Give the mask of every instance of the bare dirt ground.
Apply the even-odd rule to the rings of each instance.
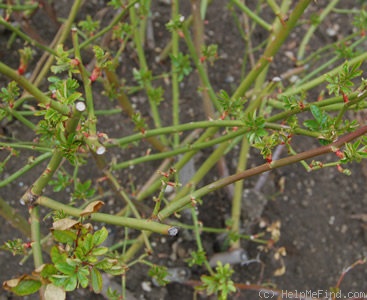
[[[261,191],[266,199],[261,218],[249,226],[247,234],[256,233],[261,224],[270,224],[278,221],[281,226],[281,237],[276,247],[285,247],[286,254],[281,261],[276,260],[276,252],[260,253],[256,244],[242,242],[250,258],[257,258],[263,262],[234,267],[236,271],[233,280],[237,283],[265,284],[269,287],[284,291],[282,299],[287,299],[296,289],[300,292],[311,291],[320,292],[317,297],[324,298],[330,287],[335,286],[344,269],[366,255],[367,232],[366,223],[351,216],[367,212],[367,196],[366,192],[367,168],[365,164],[351,165],[352,175],[346,176],[331,168],[309,173],[300,165],[289,166],[271,173]],[[210,70],[210,79],[215,90],[225,89],[230,93],[240,80],[244,43],[240,38],[232,16],[222,1],[217,0],[209,7],[206,27],[207,43],[218,43],[220,58]],[[127,287],[137,299],[193,299],[193,288],[190,282],[169,284],[165,287],[155,287],[147,275],[148,268],[140,266],[130,269],[127,275]],[[156,244],[152,261],[173,267],[187,266],[185,261],[191,250],[195,250],[195,243],[191,236],[182,232],[176,239],[168,239],[154,234],[152,241]],[[205,197],[199,215],[204,226],[223,227],[230,213],[230,197],[224,189]],[[316,32],[308,52],[351,32],[351,17],[345,16],[341,18],[332,13]],[[182,123],[204,118],[197,90],[197,74],[193,73],[184,81],[181,97],[183,104]],[[10,185],[0,189],[0,196],[16,207],[26,216],[26,208],[18,204],[19,198],[36,177],[44,166],[40,166]],[[153,7],[153,25],[156,47],[163,48],[169,36],[164,24],[169,20],[170,6],[158,0]],[[347,273],[340,287],[344,295],[350,292],[367,292],[367,265],[360,265]],[[23,266],[18,266],[19,258],[0,250],[1,281],[33,270],[30,260]],[[117,137],[128,133],[128,123],[121,119],[120,114],[99,120],[99,130],[106,133],[111,137]],[[276,76],[292,67],[292,63],[282,52],[275,58],[269,76]],[[13,67],[17,66],[17,48],[22,44],[17,39],[12,48],[0,47],[0,58]],[[295,51],[307,25],[307,17],[304,17],[305,25],[299,26],[289,38],[283,50]],[[211,256],[220,249],[221,243],[213,234],[202,234],[205,250]],[[49,43],[57,27],[45,26],[35,15],[32,24],[39,30],[39,34]],[[12,137],[31,140],[19,123],[1,124]],[[135,167],[133,176],[137,184],[144,184],[149,167],[154,172],[157,164]],[[22,236],[3,220],[0,232],[0,242]],[[168,71],[169,65],[164,62],[157,64],[154,59],[157,54],[153,49],[146,49],[153,72]],[[306,139],[295,138],[293,142],[296,152],[319,146]],[[10,174],[19,168],[28,156],[24,156],[11,161],[2,177]],[[259,299],[259,293],[240,289],[233,299]],[[95,96],[97,108],[110,108],[116,106],[96,92]],[[316,1],[309,6],[307,16],[322,10],[327,1]],[[232,174],[236,167],[236,148],[225,157]],[[56,5],[58,15],[65,16],[70,5],[69,1],[60,1]],[[84,13],[93,13],[100,7],[92,1],[84,5]],[[250,166],[262,163],[262,159],[256,151],[251,151]],[[254,46],[260,43],[267,34],[258,29],[254,35]],[[84,177],[95,181],[100,175],[93,169],[85,171]],[[326,30],[336,23],[339,27],[337,36],[329,37]],[[4,45],[11,34],[4,29],[0,36],[0,45]],[[198,280],[203,271],[198,268],[192,270],[190,280]],[[198,164],[212,152],[207,149],[195,158]],[[77,292],[69,299],[81,299],[91,297],[84,292]],[[352,8],[355,4],[355,0],[344,0],[339,7]],[[137,95],[137,103],[144,112],[145,95]],[[135,58],[124,55],[127,66],[135,65]],[[274,272],[284,264],[285,272],[282,276],[275,276]],[[215,171],[202,184],[209,183],[219,176]],[[246,188],[254,187],[257,177],[245,182]],[[0,299],[17,299],[1,290]],[[108,210],[116,211],[120,210],[119,203],[114,203]],[[182,13],[187,16],[189,12],[188,3],[184,3]],[[171,107],[164,102],[160,109],[169,112]],[[126,150],[121,156],[127,158],[135,154]],[[121,172],[120,177],[122,182],[127,181],[126,173]],[[116,242],[121,235],[120,229],[116,229]],[[0,87],[5,85],[4,77],[0,77]],[[280,190],[279,182],[284,180],[284,190]],[[172,252],[180,253],[173,260]],[[269,12],[269,22],[274,18]],[[151,289],[142,288],[147,283]],[[169,99],[169,88],[165,96]],[[123,67],[121,71],[132,69]],[[94,295],[95,300],[102,297]]]

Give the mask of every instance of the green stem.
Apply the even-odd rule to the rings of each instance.
[[[9,30],[13,32],[18,36],[31,45],[38,47],[38,48],[47,52],[51,54],[56,56],[56,52],[52,49],[40,43],[36,40],[31,38],[30,36],[24,33],[16,27],[14,26],[10,23],[6,21],[5,21],[3,17],[0,17],[0,25],[2,25]]]
[[[135,241],[135,242],[122,256],[122,261],[127,262],[131,260],[134,256],[141,248],[144,244],[144,238],[145,238],[143,234],[142,234],[138,236],[138,237]],[[146,232],[145,233],[147,238],[149,238],[149,236],[153,233],[150,231]],[[157,224],[159,224],[158,222]]]
[[[245,128],[219,137],[210,141],[201,143],[195,143],[191,145],[184,145],[183,147],[173,150],[161,153],[153,154],[146,156],[141,157],[113,165],[112,168],[114,170],[125,168],[133,165],[145,162],[150,161],[167,158],[170,157],[175,156],[179,154],[185,153],[189,150],[198,150],[222,143],[229,140],[241,135],[242,135],[249,130]]]
[[[14,109],[11,109],[6,107],[5,110],[20,122],[29,128],[33,131],[35,131],[36,127],[33,123],[26,118],[19,112]]]
[[[269,65],[266,65],[258,75],[255,80],[255,92],[259,91],[259,95],[249,103],[245,113],[249,114],[251,113],[260,107],[263,99],[267,95],[271,94],[271,90],[275,88],[276,84],[272,82],[263,88],[264,83],[266,78]],[[243,180],[240,180],[235,183],[232,204],[232,210],[231,214],[232,222],[232,229],[235,233],[240,234],[240,222],[242,201],[243,189]],[[272,42],[283,29],[284,25],[283,15],[286,15],[290,5],[290,1],[283,1],[280,9],[275,2],[271,0],[268,0],[268,3],[274,11],[277,17],[272,26],[274,30],[272,32],[268,40],[267,48],[270,47]],[[247,137],[243,137],[239,160],[238,161],[237,173],[243,172],[246,169],[247,159],[250,148]],[[240,248],[240,239],[232,243],[232,248]]]
[[[39,207],[35,206],[34,206],[30,208],[31,232],[33,257],[35,269],[39,268],[43,263],[42,253],[41,242],[40,230],[39,213]]]
[[[172,63],[171,68],[172,74],[171,79],[172,77],[172,116],[173,126],[176,126],[180,124],[179,115],[180,111],[179,102],[180,93],[179,88],[178,71],[176,65]],[[179,36],[177,31],[173,29],[172,34],[172,56],[177,57],[179,53]],[[179,11],[179,0],[172,0],[172,18],[173,20],[177,19]],[[176,148],[179,144],[179,140],[180,138],[178,133],[175,133],[173,141],[173,147]]]
[[[173,168],[178,172],[182,169],[185,164],[192,159],[192,158],[197,152],[197,150],[193,150],[195,151],[190,151],[186,152],[183,156],[177,163],[173,165]],[[143,199],[150,195],[159,188],[161,183],[159,179],[150,185],[150,187],[143,191],[138,193],[137,197],[138,201]],[[216,128],[210,128],[206,130],[194,144],[194,145],[197,143],[201,143],[209,139],[213,136],[214,136],[218,129]]]
[[[161,234],[174,236],[173,235],[177,234],[177,228],[172,226],[159,223],[148,220],[144,220],[133,218],[121,217],[103,213],[94,213],[90,216],[90,220],[124,227],[127,227],[139,230],[144,230]],[[76,208],[63,204],[44,196],[42,196],[37,199],[37,204],[58,211],[62,211],[69,215],[76,217],[80,217],[80,215],[83,211],[80,209]]]
[[[325,82],[325,74],[324,74],[316,78],[301,85],[300,85],[288,89],[280,95],[284,96],[288,96],[297,94],[302,92],[307,91],[316,86],[321,84],[321,83]],[[362,54],[348,61],[350,65],[353,65],[367,59],[367,52],[363,52]],[[331,76],[335,76],[337,74],[342,70],[344,63],[330,71],[326,73],[327,74]]]
[[[222,157],[226,149],[231,145],[230,141],[226,141],[228,142],[224,142],[218,146],[215,150],[205,161],[196,172],[194,175],[186,185],[177,193],[175,197],[170,203],[176,202],[181,197],[188,194],[200,181]],[[201,198],[199,197],[193,197],[196,198]]]
[[[119,104],[122,108],[125,113],[131,118],[132,118],[135,113],[136,113],[128,97],[122,89],[118,89],[117,97],[116,98]],[[120,86],[120,82],[119,82],[117,74],[113,71],[107,69],[105,70],[106,76],[110,86],[116,87],[116,88]],[[161,152],[166,151],[167,147],[160,142],[157,138],[153,137],[148,137],[147,140],[154,148]],[[102,111],[95,111],[96,115],[100,113]],[[119,113],[122,110],[118,110]],[[112,109],[111,112],[112,114]]]
[[[61,26],[53,43],[56,47],[63,44],[69,36],[72,25],[73,24],[77,14],[83,2],[83,0],[75,0],[71,9],[68,15],[68,17],[65,23]],[[39,85],[46,76],[49,71],[51,66],[53,63],[56,56],[57,55],[50,55],[47,60],[44,64],[41,70],[38,74],[36,79],[34,80],[34,84],[35,86],[39,86]]]
[[[47,107],[48,106],[55,110],[64,115],[70,115],[71,111],[70,107],[54,100],[48,97],[40,90],[31,83],[24,77],[20,75],[15,71],[11,68],[4,64],[5,63],[0,62],[0,72],[9,78],[15,81],[23,88],[29,93],[33,95],[38,101]]]
[[[143,47],[145,46],[146,34],[147,27],[147,23],[149,16],[147,15],[151,13],[150,11],[151,1],[149,0],[140,0],[140,6],[143,6],[144,11],[148,12],[147,13],[140,21],[139,32],[140,39]]]
[[[90,45],[91,44],[106,33],[113,29],[113,28],[125,15],[129,10],[133,6],[141,0],[133,0],[128,4],[124,6],[122,11],[117,14],[111,22],[97,33],[92,36],[88,39],[81,43],[79,47],[82,49]],[[68,51],[72,52],[75,50],[71,49]]]
[[[324,70],[328,68],[334,63],[340,59],[340,57],[336,56],[335,56],[331,58],[326,62],[315,69],[309,72],[303,76],[301,80],[297,81],[295,84],[295,86],[301,85],[304,83],[309,81],[310,79],[311,78],[319,74]],[[360,38],[351,45],[348,47],[351,49],[353,49],[364,42],[365,42],[366,38],[367,37],[362,37],[364,38]],[[342,42],[341,40],[340,43]]]
[[[242,82],[235,92],[232,97],[235,99],[243,96],[257,77],[267,65],[269,65],[275,55],[278,51],[301,16],[306,8],[312,0],[300,0],[292,12],[288,20],[265,50],[263,55],[258,61],[255,67],[250,72]]]
[[[329,2],[327,6],[321,13],[318,17],[318,22],[315,24],[311,24],[311,25],[305,35],[304,35],[302,40],[298,49],[297,58],[297,60],[301,60],[303,59],[306,47],[308,44],[315,31],[319,26],[328,14],[329,14],[339,1],[340,0],[333,0]]]
[[[257,175],[270,170],[292,164],[306,159],[310,159],[318,156],[333,152],[347,143],[367,133],[367,125],[357,129],[354,132],[347,134],[340,138],[335,142],[328,145],[313,149],[287,157],[246,170],[237,174],[232,175],[214,182],[194,192],[171,203],[160,212],[158,216],[160,220],[163,220],[174,213],[179,211],[191,202],[191,198],[201,198],[207,194],[237,181]]]
[[[34,200],[39,196],[42,194],[43,190],[46,186],[50,180],[60,164],[63,158],[63,156],[60,150],[55,150],[47,166],[43,172],[40,176],[33,184],[30,190],[25,193],[22,198],[22,202],[29,204],[33,204]]]
[[[217,130],[220,127],[243,127],[244,123],[239,120],[211,120],[205,121],[192,122],[175,126],[169,126],[156,129],[147,130],[144,134],[139,133],[122,138],[118,139],[112,139],[112,143],[106,146],[111,147],[117,144],[122,146],[127,145],[131,143],[151,137],[163,134],[178,133],[185,131],[192,130],[200,128],[213,128]]]
[[[218,102],[217,97],[212,87],[205,68],[203,63],[202,65],[199,58],[196,52],[196,49],[191,37],[190,33],[188,29],[188,26],[184,23],[182,27],[182,31],[184,35],[186,43],[193,61],[197,69],[204,88],[205,88],[209,96],[215,107],[219,110],[220,106]]]
[[[196,0],[191,0],[191,7],[193,19],[193,31],[195,52],[197,57],[200,57],[202,49],[205,47],[204,38],[204,25],[203,20],[201,16],[200,1]],[[203,80],[208,79],[207,66],[205,61],[199,63],[196,57],[195,59],[201,67],[204,74],[201,76],[199,76],[199,81],[202,98],[203,103],[204,111],[206,118],[212,119],[215,118],[215,113],[213,105],[209,92],[206,88],[207,86],[205,81]],[[185,36],[186,39],[190,37]],[[211,96],[217,101],[215,97]]]
[[[87,110],[88,117],[87,121],[88,131],[88,135],[85,139],[86,143],[93,152],[100,155],[105,153],[105,148],[99,141],[97,135],[96,137],[97,131],[96,126],[97,120],[94,111],[94,106],[93,95],[91,85],[92,84],[87,72],[83,64],[79,45],[78,36],[76,28],[72,28],[72,36],[73,44],[75,52],[75,57],[79,62],[78,66],[82,78],[85,94],[85,98]]]
[[[168,56],[171,51],[173,46],[173,43],[172,38],[167,44],[160,54],[157,58],[157,61],[160,62],[164,61]],[[185,26],[190,27],[192,23],[193,19],[192,15],[190,15],[185,21],[184,19],[183,26]]]
[[[44,189],[61,163],[63,158],[63,154],[61,150],[56,147],[53,152],[52,156],[47,166],[43,172],[33,184],[29,190],[22,196],[21,201],[28,204],[28,205],[32,205],[42,193]],[[78,102],[74,104],[72,115],[66,123],[65,130],[64,134],[66,139],[71,133],[75,132],[77,126],[81,115],[85,108],[84,104],[82,102]]]
[[[108,168],[108,166],[104,155],[93,155],[98,167],[104,174],[107,177],[110,184],[115,193],[126,202],[129,208],[133,213],[136,219],[141,219],[141,217],[135,205],[125,192],[114,175],[111,172]],[[145,232],[143,231],[142,233],[146,246],[149,251],[153,251],[151,246],[148,237],[147,237]],[[139,204],[141,203],[136,203]]]
[[[0,196],[0,215],[12,226],[16,229],[20,231],[23,235],[27,237],[31,237],[31,230],[29,226],[29,222],[13,208],[2,198]]]
[[[0,182],[0,188],[5,186],[7,185],[18,178],[23,175],[27,172],[33,168],[38,165],[45,160],[51,157],[52,153],[51,152],[47,152],[37,157],[36,159],[32,160],[31,160],[24,166],[17,171],[8,176],[7,178],[1,181]]]
[[[78,40],[78,36],[76,28],[72,28],[72,37],[74,49],[74,53],[75,57],[79,62],[78,66],[82,78],[85,95],[88,116],[89,134],[93,136],[96,135],[96,118],[94,113],[94,109],[93,96],[91,86],[91,82],[89,78],[88,74],[83,64]]]
[[[22,4],[16,5],[4,4],[0,4],[0,9],[4,9],[14,11],[18,11],[33,10],[38,8],[39,6],[38,2],[33,4]]]
[[[232,201],[232,209],[231,213],[232,227],[232,231],[239,234],[241,225],[240,223],[241,209],[242,204],[243,184],[243,180],[240,180],[235,183],[234,188],[234,195]],[[241,151],[238,162],[236,173],[241,173],[246,169],[247,161],[248,156],[250,147],[247,137],[244,137],[242,140]],[[232,243],[231,248],[235,249],[236,248],[240,248],[240,240],[236,240],[238,241]]]
[[[349,99],[349,101],[350,102],[344,103],[344,104],[340,110],[335,120],[335,127],[337,130],[342,121],[344,115],[352,106],[357,104],[365,99],[365,97],[358,97],[358,94],[357,97],[353,97],[353,99]],[[355,92],[351,94],[351,96],[355,96]],[[349,98],[349,94],[348,97]]]
[[[343,97],[341,96],[336,96],[325,100],[313,102],[305,105],[304,108],[299,108],[299,107],[291,110],[287,110],[272,116],[267,119],[267,122],[272,123],[270,122],[275,122],[280,120],[284,120],[291,116],[299,113],[303,111],[307,111],[309,110],[311,105],[314,105],[320,107],[324,107],[326,108],[333,105],[338,104],[343,105]],[[349,95],[350,102],[354,101],[355,99],[359,98],[357,102],[364,100],[367,96],[367,95],[363,95],[359,97],[358,98],[359,93],[360,92],[353,92],[353,93]]]
[[[129,9],[131,22],[133,29],[133,39],[135,44],[135,48],[137,52],[139,61],[140,69],[144,73],[149,71],[144,52],[141,39],[140,38],[138,27],[138,19],[136,15],[135,9],[136,8],[132,7]],[[144,87],[146,91],[149,100],[151,112],[153,118],[154,124],[156,128],[161,128],[161,121],[159,113],[157,104],[152,97],[150,92],[153,88],[150,79],[148,80],[144,80]],[[166,145],[169,143],[164,135],[160,136],[162,143]]]
[[[10,147],[16,149],[24,149],[37,151],[44,152],[51,152],[50,148],[45,146],[37,146],[33,143],[20,143],[22,142],[16,143],[11,143],[13,144],[8,143],[0,142],[0,147]]]
[[[261,18],[258,16],[250,9],[245,5],[238,0],[231,0],[232,3],[236,4],[239,8],[241,10],[247,15],[255,22],[268,31],[272,31],[273,27]]]
[[[201,239],[200,234],[199,228],[201,228],[198,221],[197,212],[195,208],[191,208],[191,213],[193,221],[194,228],[193,232],[194,231],[198,252],[205,253],[204,247],[203,247]],[[207,259],[204,260],[204,265],[211,275],[214,275],[214,273]]]
[[[270,35],[267,42],[266,49],[272,43],[273,39],[275,39],[277,34],[281,30],[284,25],[283,15],[284,16],[288,14],[288,11],[291,4],[291,0],[289,0],[283,1],[281,7],[279,8],[276,3],[272,0],[268,0],[268,4],[272,7],[273,10],[277,11],[276,16],[277,14],[277,18],[274,21],[272,27],[273,25],[273,30]],[[269,65],[267,65],[257,77],[254,86],[255,91],[261,91],[265,81],[268,73]],[[251,67],[255,69],[255,66]]]

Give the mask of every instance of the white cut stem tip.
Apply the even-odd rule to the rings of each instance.
[[[176,236],[178,232],[178,228],[174,227],[172,227],[168,229],[168,235],[171,236]]]
[[[99,146],[96,151],[97,156],[98,155],[102,155],[106,152],[106,148],[103,146]]]
[[[76,109],[80,112],[84,112],[86,110],[86,106],[84,102],[77,102],[76,105]]]

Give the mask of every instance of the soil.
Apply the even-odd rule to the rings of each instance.
[[[335,286],[347,267],[367,255],[367,224],[354,216],[367,213],[367,198],[366,193],[367,165],[362,163],[347,166],[352,172],[351,176],[345,176],[332,167],[309,173],[299,164],[286,167],[270,173],[260,191],[257,205],[259,216],[246,223],[246,234],[255,234],[271,224],[278,224],[280,228],[280,239],[269,252],[260,251],[258,244],[243,241],[241,245],[246,251],[249,258],[258,262],[234,266],[234,282],[241,284],[258,284],[281,291],[280,299],[295,299],[290,293],[312,291],[314,298],[325,298],[331,287]],[[215,91],[224,89],[230,94],[241,79],[241,66],[245,44],[240,36],[231,11],[227,9],[224,1],[214,0],[207,11],[206,42],[218,44],[220,59],[209,69],[210,79]],[[194,292],[193,285],[205,271],[200,268],[192,268],[186,281],[179,283],[171,283],[164,287],[157,287],[147,275],[148,268],[138,264],[127,272],[127,288],[132,294],[131,299],[193,299]],[[171,267],[187,267],[186,258],[197,248],[191,232],[181,230],[178,237],[172,238],[153,235],[154,254],[151,261]],[[154,60],[169,38],[169,32],[164,28],[169,19],[171,6],[162,1],[154,1],[152,12],[155,48],[146,48],[150,69],[156,74],[169,71],[169,64],[165,62],[158,63]],[[229,190],[225,189],[205,196],[199,210],[198,217],[205,227],[223,227],[231,212]],[[296,54],[297,47],[304,33],[311,15],[321,11],[329,1],[314,1],[309,7],[303,23],[295,29],[270,67],[269,77],[278,76],[294,66],[286,51]],[[352,32],[352,16],[331,13],[315,33],[307,50],[309,53]],[[179,119],[184,123],[205,118],[197,89],[198,75],[193,71],[181,85],[182,114]],[[26,208],[19,205],[19,198],[40,173],[46,164],[42,164],[9,185],[0,189],[0,196],[27,218]],[[367,292],[367,265],[359,265],[347,272],[340,287],[344,296],[349,292]],[[7,252],[0,251],[1,281],[32,271],[31,258],[21,267],[19,257],[14,257]],[[133,126],[119,115],[99,118],[98,129],[112,137],[120,137],[131,133]],[[118,175],[122,184],[127,186],[132,180],[138,189],[158,167],[159,162],[137,166]],[[45,15],[41,10],[30,19],[32,25],[45,42],[50,43],[57,29],[56,25],[46,26]],[[202,238],[204,247],[209,257],[222,250],[224,240],[213,234],[203,233]],[[16,69],[18,62],[17,50],[23,43],[17,38],[11,48],[1,47],[0,59]],[[32,140],[33,136],[17,122],[1,125],[5,133],[22,140]],[[19,169],[33,152],[22,150],[22,155],[10,161],[0,177],[4,178]],[[277,298],[272,294],[261,293],[240,287],[232,299],[246,299]],[[0,243],[19,237],[25,238],[4,220],[0,230]],[[122,153],[113,153],[118,160],[140,155],[150,146],[143,142],[138,148],[127,149]],[[116,104],[100,94],[101,89],[97,87],[94,95],[97,109],[115,108]],[[318,146],[316,142],[295,137],[292,142],[297,153]],[[101,175],[91,163],[79,173],[83,180],[92,179],[94,183]],[[170,124],[170,87],[165,92],[166,101],[160,107],[165,125]],[[133,99],[148,121],[147,98],[143,93],[137,93]],[[54,1],[58,17],[66,17],[72,1]],[[230,173],[234,173],[237,165],[237,147],[225,156]],[[121,72],[137,67],[136,58],[127,50]],[[88,291],[76,291],[68,299],[102,299],[102,295],[94,295]],[[101,1],[89,1],[83,7],[83,14],[93,14],[100,9]],[[268,34],[263,29],[256,29],[252,39],[253,47],[258,46]],[[253,166],[264,163],[257,150],[252,150],[248,165]],[[124,206],[110,196],[106,210],[116,212]],[[207,184],[220,177],[217,169],[213,169],[200,185]],[[210,154],[212,150],[204,150],[194,158],[196,167]],[[353,0],[345,0],[337,7],[350,9],[359,5]],[[4,45],[10,37],[10,33],[2,28],[0,44]],[[245,182],[245,188],[252,190],[259,178],[252,178]],[[70,194],[54,195],[48,189],[45,194],[67,201]],[[179,9],[183,15],[189,16],[189,0]],[[0,294],[0,299],[19,299],[2,290]],[[114,228],[116,243],[123,235],[121,228]],[[270,23],[274,17],[273,13],[265,9],[263,14]],[[319,158],[323,161],[333,160],[333,155]],[[336,36],[328,33],[330,28],[337,28]],[[46,232],[50,220],[44,219],[43,224]],[[200,294],[197,299],[215,299]],[[1,76],[0,86],[5,86],[6,80]],[[314,98],[319,94],[317,90],[308,96]],[[277,276],[282,267],[286,268],[284,274]],[[42,215],[46,215],[49,211],[42,208]],[[3,160],[6,155],[3,150],[0,156]],[[35,295],[23,299],[37,299]],[[99,188],[106,189],[106,185],[100,184]],[[281,249],[285,249],[284,256],[280,255]],[[255,59],[261,52],[254,52]],[[245,202],[255,201],[256,197]],[[283,151],[280,156],[288,155]]]

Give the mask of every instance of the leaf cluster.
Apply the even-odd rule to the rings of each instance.
[[[28,295],[37,292],[42,284],[52,285],[57,287],[64,291],[72,291],[79,287],[85,288],[90,285],[96,294],[102,291],[102,277],[101,272],[106,272],[113,275],[122,275],[125,271],[125,266],[116,259],[107,257],[108,248],[101,245],[108,238],[108,230],[104,227],[92,233],[91,224],[83,224],[77,221],[67,218],[63,218],[54,222],[52,234],[53,238],[59,244],[52,247],[50,254],[52,263],[46,264],[34,272],[33,278],[25,277],[17,278],[16,283],[8,281],[6,285],[7,288],[18,295]],[[22,241],[14,241],[8,245],[15,251],[15,243],[20,247]]]
[[[216,294],[220,300],[226,300],[229,294],[236,291],[234,283],[231,279],[231,277],[234,272],[228,263],[223,266],[222,262],[218,261],[217,263],[216,272],[212,275],[205,275],[201,276],[202,285],[196,288],[199,290],[205,290],[208,295]]]
[[[154,279],[160,286],[165,286],[165,285],[170,282],[166,279],[168,275],[168,272],[167,267],[163,266],[156,265],[152,265],[148,272],[148,275]]]
[[[178,77],[178,81],[181,82],[184,78],[186,76],[190,74],[192,70],[192,68],[190,62],[190,58],[188,55],[184,55],[181,51],[175,56],[171,54],[170,56],[171,60],[171,62]]]
[[[246,135],[250,143],[250,144],[259,143],[263,137],[268,135],[268,133],[266,129],[265,128],[265,121],[264,117],[258,116],[257,115],[255,111],[254,113],[250,114],[248,114],[246,119],[244,121],[245,125],[248,129],[248,131]]]
[[[355,86],[351,79],[361,76],[362,72],[359,68],[361,64],[361,63],[354,64],[351,67],[347,61],[343,66],[341,70],[336,76],[332,76],[328,74],[327,74],[325,78],[328,83],[327,88],[329,92],[329,94],[333,94],[337,96],[341,94],[346,95],[351,92],[351,87]]]
[[[86,19],[79,22],[78,24],[82,31],[86,33],[89,36],[91,36],[99,29],[100,25],[100,21],[96,20],[95,22],[90,15],[87,15]]]
[[[244,117],[243,110],[244,112],[244,106],[247,101],[246,99],[242,97],[234,98],[230,97],[226,91],[222,90],[221,89],[217,96],[217,99],[221,109],[221,118],[223,119],[228,116],[237,119],[243,119]]]

